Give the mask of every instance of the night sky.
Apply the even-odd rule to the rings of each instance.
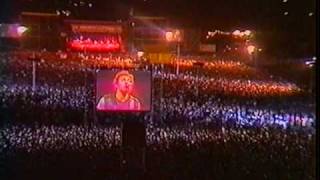
[[[252,29],[263,33],[264,35],[261,39],[267,43],[274,42],[273,47],[278,49],[277,45],[282,46],[290,43],[293,48],[290,52],[304,55],[315,53],[316,14],[315,9],[315,0],[308,0],[304,1],[298,0],[243,0],[239,1],[235,0],[46,0],[1,0],[0,19],[3,22],[13,22],[18,20],[18,16],[21,11],[32,11],[56,13],[57,10],[69,10],[71,13],[69,18],[78,19],[107,20],[127,20],[130,9],[134,9],[135,14],[139,15],[156,16],[163,16],[169,18],[176,26],[201,28],[207,30],[220,30],[231,31],[235,29]]]

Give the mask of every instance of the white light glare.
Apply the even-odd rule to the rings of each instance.
[[[28,30],[28,28],[24,26],[20,26],[17,28],[17,32],[19,35],[20,36]]]

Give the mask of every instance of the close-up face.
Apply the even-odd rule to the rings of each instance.
[[[116,85],[116,88],[122,92],[127,93],[131,93],[133,89],[134,83],[133,77],[128,75],[123,75],[119,77]]]

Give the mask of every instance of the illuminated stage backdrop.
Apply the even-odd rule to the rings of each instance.
[[[102,70],[97,73],[96,92],[96,107],[98,111],[151,111],[151,72],[143,71],[112,70]]]
[[[92,35],[82,34],[80,35],[76,35],[72,36],[68,42],[68,47],[76,51],[99,52],[110,52],[119,51],[121,50],[122,42],[121,37],[118,35]]]
[[[65,21],[67,32],[67,47],[73,51],[92,52],[97,52],[101,53],[108,52],[118,52],[124,50],[123,41],[123,24],[119,23],[112,22],[98,21],[93,21],[71,20],[67,20]]]

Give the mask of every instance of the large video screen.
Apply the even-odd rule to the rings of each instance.
[[[151,72],[147,71],[113,70],[100,70],[97,75],[96,90],[96,107],[98,111],[151,111]]]

